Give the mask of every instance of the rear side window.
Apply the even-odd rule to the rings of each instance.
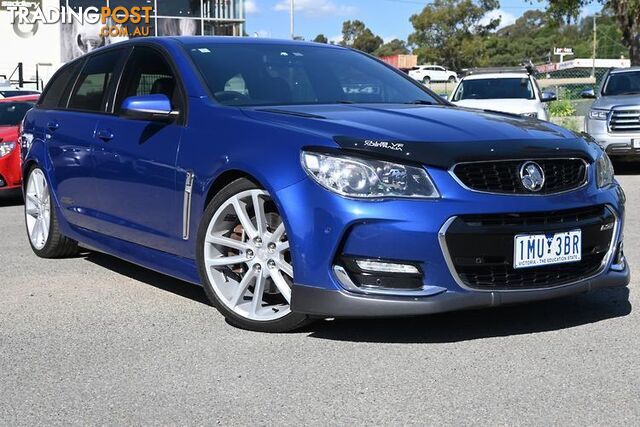
[[[45,90],[44,94],[41,96],[39,105],[44,108],[54,108],[65,107],[66,105],[69,93],[82,64],[82,61],[77,61],[61,69],[53,78]]]
[[[101,112],[105,111],[105,105],[109,87],[119,62],[121,54],[121,50],[114,50],[90,57],[80,75],[70,98],[68,108],[70,109],[94,112]]]

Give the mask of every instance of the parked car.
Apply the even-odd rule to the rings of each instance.
[[[457,74],[453,71],[448,70],[442,66],[434,65],[422,65],[412,69],[409,73],[410,77],[425,84],[425,85],[434,82],[444,82],[455,83],[458,78]]]
[[[515,72],[505,70],[500,72],[481,72],[468,75],[462,78],[450,96],[450,101],[454,104],[459,106],[484,110],[504,112],[542,120],[549,120],[549,115],[547,103],[557,99],[555,94],[541,91],[535,78],[524,70]]]
[[[456,108],[399,71],[363,53],[337,46],[243,38],[190,37],[129,40],[94,51],[63,66],[53,77],[36,107],[27,113],[23,124],[26,228],[29,243],[37,256],[51,258],[75,255],[80,244],[204,287],[208,298],[233,325],[260,331],[289,331],[319,317],[405,316],[539,300],[628,284],[630,272],[623,255],[624,192],[615,180],[610,160],[598,145],[554,124],[507,115]],[[365,87],[374,82],[380,90],[351,90],[359,80]]]
[[[20,149],[19,140],[19,126],[27,111],[33,107],[38,99],[38,95],[30,95],[26,96],[0,99],[0,193],[10,190],[20,189],[22,181]]]
[[[20,87],[11,85],[7,80],[0,80],[0,99],[19,96],[32,95],[39,95],[41,91],[25,89]]]
[[[612,69],[606,73],[599,88],[595,92],[593,89],[584,91],[581,95],[585,98],[595,98],[594,102],[589,113],[585,118],[585,131],[591,135],[606,151],[610,155],[619,159],[632,160],[640,160],[640,66],[626,69]]]

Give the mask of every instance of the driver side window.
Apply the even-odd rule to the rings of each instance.
[[[136,46],[133,51],[128,61],[122,80],[117,99],[116,112],[120,112],[122,102],[128,97],[155,94],[164,94],[170,99],[173,110],[183,111],[182,98],[180,87],[171,67],[159,51],[146,46]]]

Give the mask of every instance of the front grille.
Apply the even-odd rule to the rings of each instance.
[[[640,107],[636,107],[632,109],[614,109],[611,114],[609,120],[609,129],[611,133],[635,132],[636,133],[640,132]]]
[[[508,290],[546,288],[574,282],[592,276],[598,272],[610,248],[615,228],[602,226],[615,224],[615,217],[611,210],[602,205],[577,209],[539,213],[522,213],[487,215],[468,215],[457,217],[448,228],[445,235],[446,247],[455,274],[468,287],[481,290]],[[519,269],[513,268],[514,256],[514,239],[517,234],[553,234],[577,229],[582,230],[582,260],[578,262]]]
[[[540,191],[533,193],[524,187],[520,178],[520,168],[527,160],[517,160],[469,163],[462,163],[455,166],[452,173],[467,187],[473,190],[485,192],[512,194],[550,194],[563,192],[578,188],[586,183],[587,175],[587,163],[580,159],[542,159],[534,161],[544,170],[545,184]]]

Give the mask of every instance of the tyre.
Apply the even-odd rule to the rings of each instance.
[[[450,76],[448,80],[449,83],[454,83],[456,82],[456,78],[454,76]]]
[[[62,258],[77,255],[78,251],[77,242],[64,236],[60,232],[55,210],[52,205],[48,182],[44,173],[41,169],[35,167],[28,173],[25,191],[25,220],[28,237],[33,252],[38,256],[44,258]]]
[[[246,179],[238,179],[225,187],[213,198],[206,210],[198,232],[197,245],[197,261],[206,294],[211,302],[225,317],[230,324],[243,329],[264,332],[288,332],[309,323],[308,316],[292,312],[290,306],[293,281],[293,269],[286,227],[273,201],[267,192]]]
[[[425,76],[422,81],[423,84],[426,85],[430,84],[431,79],[430,78],[429,76]]]

